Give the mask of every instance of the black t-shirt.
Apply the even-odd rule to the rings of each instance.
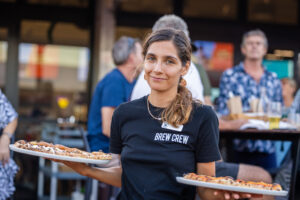
[[[218,119],[211,107],[202,105],[195,105],[188,123],[184,124],[182,130],[171,130],[171,127],[162,128],[162,122],[151,117],[147,109],[147,96],[121,105],[114,111],[111,126],[110,151],[116,154],[121,154],[122,171],[122,189],[119,197],[123,200],[153,200],[171,200],[180,199],[193,200],[195,196],[195,187],[182,184],[176,182],[176,176],[181,176],[186,173],[196,172],[196,165],[198,162],[203,163],[215,161],[221,158],[219,153],[218,142],[219,133],[218,128]],[[154,107],[150,104],[150,110],[153,115],[158,116],[162,109]]]

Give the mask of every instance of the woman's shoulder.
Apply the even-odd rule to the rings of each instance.
[[[145,97],[144,97],[131,101],[123,103],[118,106],[115,111],[117,113],[130,114],[134,114],[134,112],[139,110],[143,108],[145,108]]]
[[[194,102],[193,107],[194,105],[194,115],[199,116],[201,116],[207,118],[216,117],[216,114],[212,106],[206,105],[203,104],[198,102]]]

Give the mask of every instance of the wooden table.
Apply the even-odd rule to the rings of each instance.
[[[291,151],[291,156],[293,161],[291,178],[290,185],[289,196],[289,200],[294,200],[295,196],[295,188],[296,184],[297,172],[299,164],[299,160],[296,158],[299,158],[300,154],[300,131],[298,130],[262,130],[252,129],[249,129],[245,130],[220,130],[220,138],[225,138],[226,140],[230,139],[231,140],[235,138],[244,139],[258,139],[273,140],[290,141],[292,142]]]

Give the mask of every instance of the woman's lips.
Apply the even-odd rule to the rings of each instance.
[[[165,78],[155,77],[151,76],[151,80],[152,79],[155,81],[160,81],[167,80]]]

